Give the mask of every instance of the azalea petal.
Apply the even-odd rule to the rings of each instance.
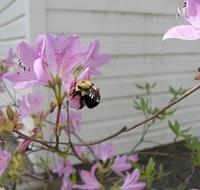
[[[138,183],[132,186],[133,187],[129,190],[134,190],[132,189],[137,190],[143,190],[145,187],[145,183],[139,182],[141,183]]]
[[[36,51],[39,56],[40,56],[44,54],[46,41],[47,37],[46,35],[40,35],[37,39],[35,47],[35,53]]]
[[[200,28],[200,0],[187,0],[186,3],[186,16],[187,16],[189,21],[194,27],[199,28]]]
[[[94,189],[93,186],[92,186],[88,184],[83,184],[85,185],[75,185],[71,186],[75,189],[89,190],[96,190],[96,188]]]
[[[132,185],[130,185],[126,187],[122,187],[121,186],[122,190],[144,190],[145,186],[145,183],[140,182]]]
[[[3,78],[4,78],[12,82],[13,83],[15,88],[17,89],[21,89],[31,87],[35,85],[37,82],[38,84],[38,80],[36,80],[30,75],[29,77],[24,74],[26,73],[23,73],[23,75],[15,73],[8,73],[4,74]]]
[[[87,67],[81,74],[78,78],[77,81],[80,80],[90,80],[90,75],[91,77],[90,71],[91,70]]]
[[[21,42],[17,47],[17,54],[20,59],[24,65],[31,67],[32,63],[33,64],[35,57],[35,53],[33,48],[28,44],[24,42]]]
[[[178,25],[180,26],[176,26],[170,29],[164,34],[163,39],[163,40],[171,38],[174,38],[186,40],[195,40],[200,38],[200,30],[197,29],[190,25]]]
[[[54,56],[56,56],[54,51],[55,43],[55,39],[54,41],[55,36],[53,35],[47,35],[45,51],[46,55],[45,53],[45,58],[50,70],[52,73],[56,73],[58,70],[58,65],[56,61],[56,57]]]
[[[138,169],[136,169],[132,172],[131,177],[133,182],[139,181],[138,180],[140,176],[140,170]]]
[[[33,80],[35,81],[30,81],[16,82],[15,87],[14,85],[15,89],[20,89],[29,88],[34,86],[38,84],[38,80]]]
[[[34,71],[37,77],[38,81],[42,81],[43,83],[47,85],[48,83],[48,74],[45,72],[44,67],[42,62],[42,58],[39,58],[35,60],[34,63],[33,68],[34,66]]]
[[[72,108],[79,109],[81,106],[80,101],[80,97],[78,96],[76,96],[72,98],[70,96],[69,104],[70,108]],[[85,106],[84,104],[83,106]],[[82,103],[83,103],[83,102],[82,101]]]
[[[63,75],[62,78],[63,84],[64,82],[64,88],[65,90],[69,95],[71,87],[74,85],[75,85],[75,81],[73,76],[71,75]]]

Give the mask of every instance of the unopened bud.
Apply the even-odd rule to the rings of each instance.
[[[8,118],[10,121],[13,121],[14,117],[14,113],[15,114],[11,107],[9,106],[7,106],[6,111]]]

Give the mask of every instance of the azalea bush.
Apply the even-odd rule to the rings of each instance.
[[[81,130],[81,110],[93,108],[99,104],[101,100],[100,90],[95,85],[92,81],[94,76],[97,77],[102,75],[100,68],[108,64],[110,59],[109,55],[100,53],[100,43],[96,40],[86,44],[82,44],[78,35],[70,35],[70,36],[51,34],[46,34],[38,37],[34,45],[29,44],[25,42],[21,42],[14,51],[10,49],[6,57],[0,60],[1,81],[0,86],[1,93],[5,93],[10,100],[9,104],[1,104],[0,121],[0,138],[1,142],[0,155],[0,184],[1,188],[15,189],[21,183],[25,177],[29,177],[47,184],[45,189],[49,189],[48,184],[54,182],[55,178],[61,179],[61,184],[55,189],[70,190],[76,190],[80,189],[87,190],[134,190],[151,189],[153,182],[169,174],[164,172],[162,165],[157,165],[153,158],[149,158],[148,162],[144,165],[137,161],[139,158],[135,151],[138,146],[145,141],[145,137],[148,132],[150,127],[154,125],[155,121],[162,121],[175,113],[176,109],[168,110],[173,106],[187,97],[200,88],[200,84],[187,91],[182,88],[176,89],[171,86],[169,90],[172,96],[167,105],[162,108],[154,107],[151,96],[152,91],[156,84],[138,84],[137,86],[140,90],[145,91],[145,96],[136,97],[134,101],[134,107],[144,115],[144,120],[129,127],[125,126],[116,132],[96,141],[89,141],[87,142],[78,135],[78,131]],[[184,4],[183,8],[178,10],[178,15],[186,20],[187,24],[174,27],[166,32],[164,38],[199,39],[200,7],[200,1],[196,0],[186,0]],[[186,147],[191,150],[191,161],[194,167],[200,167],[200,144],[198,139],[189,134],[189,130],[182,130],[178,121],[168,121],[169,127],[175,135],[173,142],[180,138],[185,140]],[[107,141],[121,134],[135,129],[137,127],[144,127],[140,139],[133,147],[128,154],[122,155],[116,155],[114,146]],[[83,169],[72,164],[75,160],[87,167]],[[52,95],[49,99],[45,98],[41,90],[45,89],[47,93]],[[23,96],[18,96],[18,93],[24,89]],[[190,178],[189,178],[182,183],[186,186]],[[9,87],[9,82],[12,83],[14,90]],[[33,155],[37,155],[34,159],[30,159]],[[199,79],[199,72],[196,78]]]
[[[110,58],[107,54],[99,54],[99,47],[100,45],[98,41],[94,41],[89,44],[81,44],[79,36],[75,35],[68,36],[49,34],[39,36],[34,46],[24,42],[18,44],[16,51],[16,55],[10,50],[8,55],[5,59],[1,60],[2,74],[2,92],[7,93],[12,101],[11,105],[6,105],[2,108],[1,117],[1,126],[0,130],[1,134],[2,146],[0,154],[1,160],[1,186],[4,187],[18,183],[22,180],[23,175],[35,178],[41,178],[42,181],[50,181],[56,175],[62,178],[61,189],[65,190],[76,189],[105,189],[108,187],[114,189],[126,189],[131,188],[144,189],[145,183],[140,180],[140,170],[132,167],[131,162],[135,162],[138,160],[137,155],[131,155],[115,156],[113,144],[106,144],[92,143],[85,146],[83,140],[78,136],[77,132],[80,128],[81,115],[80,110],[84,107],[94,108],[100,101],[100,95],[99,91],[91,81],[93,76],[97,76],[101,74],[99,68],[108,63]],[[28,92],[16,100],[10,89],[6,87],[5,80],[11,81],[15,90],[25,89],[37,86],[43,86],[52,94],[52,98],[45,109],[43,104],[45,97],[40,92],[34,93]],[[52,154],[55,160],[48,160],[48,156],[40,157],[36,165],[40,170],[33,168],[29,171],[26,165],[29,154],[39,154],[44,150]],[[73,157],[75,157],[84,164],[89,164],[90,171],[82,170],[80,171],[75,169],[72,164]],[[16,148],[11,152],[7,142],[11,139],[15,139],[17,144]],[[53,138],[45,138],[45,127]],[[41,172],[49,174],[47,179],[41,177]],[[112,172],[116,174],[114,180],[110,181],[109,176],[113,176]],[[72,138],[76,138],[78,141],[72,143]],[[14,61],[15,57],[18,61],[17,66]],[[79,87],[77,84],[85,84]],[[61,136],[65,137],[61,141]]]

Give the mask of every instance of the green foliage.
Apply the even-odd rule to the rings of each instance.
[[[154,124],[155,120],[162,121],[171,116],[177,111],[177,108],[161,111],[161,109],[153,105],[152,95],[153,93],[153,89],[156,85],[156,83],[152,84],[146,83],[143,85],[136,85],[137,88],[141,90],[144,94],[140,96],[137,96],[134,101],[134,106],[136,110],[141,111],[143,115],[147,118],[159,112],[161,113],[150,123],[144,125],[144,129],[142,133],[141,138],[137,145],[141,143],[145,140],[145,136],[147,133],[150,127]],[[159,179],[164,176],[169,175],[169,173],[165,173],[164,170],[163,165],[161,164],[157,166],[155,161],[151,158],[150,158],[146,166],[142,168],[140,166],[138,163],[131,162],[133,168],[139,168],[141,171],[141,179],[146,182],[147,189],[151,189],[154,181]],[[190,129],[181,129],[181,124],[177,121],[174,122],[168,121],[169,128],[172,130],[175,135],[175,137],[174,142],[178,138],[182,138],[187,139],[191,137],[188,133]],[[170,86],[169,89],[169,93],[173,96],[171,97],[173,98],[169,99],[169,104],[175,99],[184,94],[185,90],[181,87],[177,89]],[[193,162],[196,163],[200,160],[200,154],[193,157]],[[135,150],[135,146],[134,148],[131,150]]]
[[[174,99],[175,99],[179,96],[183,95],[186,91],[186,90],[181,87],[180,87],[177,89],[176,89],[171,86],[169,87],[169,91],[173,97],[171,98]]]
[[[200,143],[199,139],[198,139],[194,137],[192,138],[186,139],[186,141],[185,142],[187,143],[185,143],[186,147],[192,151],[196,151],[200,150]]]
[[[199,139],[195,138],[196,137],[192,137],[190,138],[186,138],[185,142],[185,146],[190,150],[191,150],[192,154],[191,155],[192,158],[191,159],[192,164],[197,167],[200,167],[200,143]]]
[[[146,117],[150,115],[152,115],[160,111],[160,109],[156,107],[154,107],[152,103],[152,99],[151,97],[153,88],[156,86],[156,83],[151,84],[147,83],[143,84],[145,85],[136,85],[137,88],[145,91],[145,95],[143,96],[137,96],[134,100],[134,105],[135,109],[136,109],[142,112],[144,115]],[[176,109],[172,109],[174,110],[164,111],[162,111],[157,118],[157,119],[162,120],[166,119],[166,117],[173,115],[176,111]],[[185,92],[181,87],[177,90],[171,87],[170,88],[171,90],[174,95],[173,99],[176,95],[176,97],[183,93],[183,91]]]
[[[164,172],[164,169],[162,164],[161,164],[157,166],[156,167],[156,162],[154,161],[152,157],[151,157],[148,162],[146,166],[145,167],[141,169],[141,179],[146,182],[147,189],[150,189],[152,187],[152,183],[156,180],[167,175],[169,175],[168,173]]]
[[[143,85],[136,84],[136,86],[137,88],[145,91],[145,95],[143,96],[136,97],[134,100],[134,105],[135,109],[136,109],[142,112],[146,118],[148,115],[152,115],[155,111],[155,108],[152,107],[152,100],[151,98],[152,90],[156,85],[156,83],[152,84],[146,83]]]
[[[148,83],[146,83],[143,85],[136,84],[136,86],[138,89],[145,90],[145,93],[150,94],[151,93],[151,89],[153,89],[156,85],[156,83],[150,84]]]
[[[40,157],[39,161],[37,162],[37,166],[41,169],[46,173],[49,173],[49,169],[50,163],[49,159],[47,158]]]
[[[181,126],[179,122],[177,120],[173,123],[170,121],[168,121],[168,125],[171,130],[172,130],[175,135],[175,137],[174,141],[176,141],[177,138],[181,137],[185,138],[189,138],[190,136],[188,133],[190,129],[191,128],[181,130]]]
[[[150,108],[149,105],[150,107],[149,100],[147,99],[142,98],[144,97],[140,97],[134,100],[134,105],[135,109],[140,110],[138,111],[142,111],[143,114],[146,115],[150,112]]]
[[[163,120],[170,116],[171,116],[175,113],[177,109],[172,109],[174,110],[162,111],[157,117],[157,119]],[[159,111],[161,111],[157,108],[155,113]]]
[[[17,154],[13,156],[11,162],[8,173],[8,177],[9,176],[11,180],[18,182],[19,182],[21,177],[21,173],[22,173],[25,166],[25,162],[26,164],[25,160],[26,160],[23,154]]]

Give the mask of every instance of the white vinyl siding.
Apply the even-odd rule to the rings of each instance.
[[[97,38],[101,43],[101,52],[109,53],[111,56],[111,63],[103,68],[103,76],[94,79],[96,86],[100,87],[102,97],[102,101],[98,107],[91,110],[83,109],[83,130],[80,134],[86,140],[94,140],[108,135],[124,126],[131,126],[143,118],[133,107],[133,98],[141,92],[135,86],[135,84],[142,84],[146,82],[153,83],[157,83],[154,92],[154,98],[157,106],[164,106],[168,101],[170,97],[167,92],[169,86],[189,88],[197,83],[193,78],[198,66],[200,65],[200,46],[199,41],[190,41],[172,40],[162,41],[162,36],[167,29],[177,24],[175,13],[179,0],[142,0],[138,1],[134,0],[26,0],[22,1],[18,0],[7,7],[6,2],[11,2],[11,0],[1,0],[6,8],[3,12],[0,8],[0,49],[1,53],[9,46],[20,40],[27,38],[27,40],[33,42],[38,34],[51,32],[68,34],[75,33],[79,34],[83,42],[88,42]],[[179,120],[183,125],[183,127],[192,127],[191,131],[195,134],[200,135],[198,128],[200,121],[199,115],[200,107],[200,93],[197,92],[179,105],[179,109],[173,118]],[[127,152],[137,141],[141,135],[142,127],[139,127],[131,132],[120,136],[113,140],[117,145],[118,152]],[[160,144],[167,143],[172,141],[172,134],[167,127],[166,123],[162,122],[152,127],[147,136],[148,140],[158,141]],[[15,11],[11,10],[12,6],[16,7],[20,4],[26,4],[25,16],[22,8]],[[6,10],[10,11],[5,18],[14,22],[3,21],[2,14],[6,14]],[[155,144],[149,143],[145,143],[140,148],[155,146]],[[9,27],[17,28],[10,31]]]
[[[5,55],[5,54],[10,47],[14,47],[21,41],[26,39],[27,32],[26,27],[26,21],[24,5],[24,1],[22,0],[16,0],[18,1],[10,0],[0,0],[0,56]]]

